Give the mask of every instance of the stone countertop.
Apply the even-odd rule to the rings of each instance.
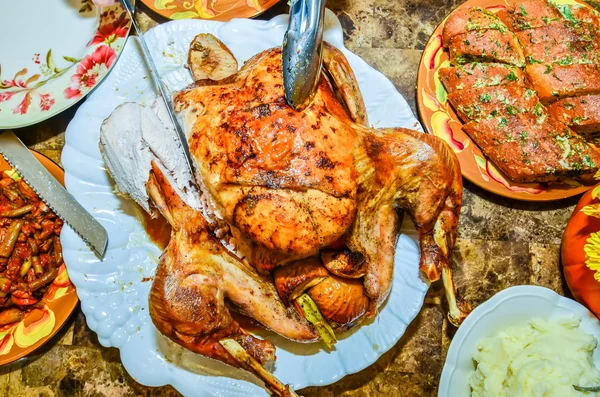
[[[456,246],[453,253],[457,287],[461,295],[477,306],[498,291],[513,285],[534,284],[548,287],[562,294],[568,293],[560,268],[559,255],[562,232],[578,198],[548,203],[527,203],[508,200],[488,193],[465,181],[464,200]],[[95,334],[86,326],[84,316],[78,307],[66,326],[46,345],[27,358],[0,368],[0,396],[179,396],[172,387],[151,388],[140,385],[127,374],[120,362],[118,349],[101,347]],[[415,110],[416,75],[422,50],[434,28],[461,0],[329,0],[326,5],[336,13],[344,29],[346,46],[388,77]],[[429,292],[423,308],[397,345],[370,367],[327,387],[311,387],[300,391],[305,396],[435,396],[447,349],[454,330],[445,317],[446,309],[441,285],[433,284]],[[76,109],[72,108],[59,115],[37,125],[15,131],[26,144],[58,162],[64,142],[64,132]],[[138,19],[145,29],[165,21],[140,5]],[[288,10],[283,1],[260,17],[264,20]]]

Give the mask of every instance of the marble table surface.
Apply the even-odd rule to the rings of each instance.
[[[560,269],[559,252],[562,232],[577,200],[573,198],[546,204],[534,204],[507,200],[486,192],[465,181],[464,197],[457,242],[453,255],[457,288],[475,307],[498,291],[513,285],[534,284],[545,286],[563,294],[569,294]],[[126,373],[120,361],[118,349],[101,347],[95,334],[87,327],[82,311],[78,307],[66,326],[45,346],[30,356],[13,364],[0,367],[0,396],[179,396],[178,392],[171,387],[150,388],[140,385]],[[417,67],[424,46],[435,27],[462,0],[329,0],[326,5],[337,14],[344,27],[346,46],[388,77],[415,110],[415,91]],[[300,391],[303,396],[435,396],[447,349],[455,330],[445,318],[446,309],[441,285],[433,284],[428,294],[422,310],[397,345],[370,367],[326,387],[312,387]],[[72,108],[63,113],[37,125],[15,131],[27,145],[59,162],[64,140],[64,132],[76,109]],[[141,5],[137,17],[145,29],[165,21]],[[284,0],[259,18],[267,19],[288,11]]]

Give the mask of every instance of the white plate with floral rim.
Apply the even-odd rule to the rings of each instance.
[[[120,5],[101,8],[94,5],[91,0],[4,0],[0,30],[0,129],[22,127],[44,120],[74,105],[99,83],[114,64],[122,49],[129,31],[130,22],[125,11]]]
[[[119,347],[122,361],[128,372],[140,383],[151,386],[170,384],[183,394],[191,396],[264,396],[268,395],[251,375],[194,354],[171,342],[156,330],[148,316],[148,295],[151,283],[146,281],[154,275],[160,251],[149,239],[132,203],[115,195],[112,181],[106,173],[98,146],[100,124],[120,104],[129,100],[149,105],[157,94],[141,57],[137,38],[132,37],[127,43],[117,66],[79,109],[67,129],[65,146],[62,155],[67,189],[107,228],[109,236],[108,252],[101,264],[71,230],[65,227],[61,236],[65,259],[71,279],[76,287],[89,327],[96,332],[102,345]],[[405,220],[396,250],[395,271],[390,297],[373,321],[363,324],[339,340],[335,350],[327,352],[318,344],[307,345],[291,342],[268,332],[258,332],[261,336],[269,338],[277,347],[274,374],[284,382],[292,384],[296,390],[309,386],[330,384],[349,374],[357,372],[372,364],[398,341],[421,308],[428,286],[421,280],[418,267],[419,255],[416,232],[410,221]],[[172,89],[180,89],[192,82],[189,72],[184,66],[190,41],[197,33],[212,33],[221,39],[242,63],[261,50],[281,45],[287,25],[287,16],[279,16],[270,21],[234,20],[227,23],[197,20],[171,22],[152,29],[145,35],[165,84]],[[356,75],[366,103],[369,118],[377,127],[395,127],[420,128],[409,106],[388,79],[343,47],[343,33],[338,19],[329,10],[326,15],[325,40],[342,49]]]

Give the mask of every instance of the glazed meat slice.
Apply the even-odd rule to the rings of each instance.
[[[453,64],[464,64],[475,60],[482,61],[506,63],[521,67],[525,64],[525,59],[522,50],[515,35],[504,27],[504,30],[489,29],[485,30],[474,30],[452,37],[449,41],[449,48],[450,62]]]
[[[600,95],[588,95],[572,98],[567,98],[554,102],[548,109],[549,113],[557,120],[565,124],[581,134],[589,134],[595,132],[600,132]]]
[[[555,121],[548,117],[541,103],[533,113],[527,113],[472,121],[463,125],[463,129],[477,144],[488,158],[509,178],[517,182],[546,182],[595,173],[600,165],[600,154],[588,144],[578,135],[563,124]]]
[[[451,14],[444,25],[442,37],[444,46],[449,46],[452,38],[470,31],[481,31],[489,29],[502,31],[506,29],[506,27],[498,18],[494,13],[479,7],[470,7],[468,8],[460,9]]]
[[[448,67],[439,69],[439,76],[446,90],[450,94],[457,90],[467,89],[473,87],[480,87],[497,86],[514,83],[525,84],[526,80],[525,75],[520,69],[510,65],[498,63],[488,63],[475,62],[453,67]]]
[[[555,21],[559,21],[563,18],[559,11],[545,0],[527,0],[511,6],[498,12],[497,16],[514,32],[537,28],[545,26]]]
[[[561,65],[557,64],[549,65],[536,64],[531,64],[526,66],[526,72],[541,101],[545,103],[549,103],[560,98],[583,95],[600,94],[600,65],[588,64],[581,64]]]
[[[500,116],[508,116],[533,111],[538,99],[534,92],[528,89],[525,86],[514,83],[507,85],[469,88],[453,92],[448,95],[449,100],[456,110],[459,116],[464,122],[475,121],[485,118]]]

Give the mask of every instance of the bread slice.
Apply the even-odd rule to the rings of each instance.
[[[592,133],[600,132],[600,95],[587,95],[571,98],[567,98],[554,102],[548,109],[549,113],[557,120],[565,124],[574,130],[583,135],[587,138]]]
[[[521,67],[525,66],[525,58],[521,46],[513,33],[507,30],[486,29],[488,30],[475,30],[457,35],[450,39],[449,50],[450,62],[453,64],[463,64],[468,63],[474,60],[479,61],[496,62],[505,63]]]
[[[475,87],[484,87],[497,86],[514,83],[524,85],[526,81],[525,73],[520,69],[511,65],[499,63],[491,63],[473,62],[467,64],[454,67],[448,67],[439,69],[439,77],[447,92],[451,93],[455,91]]]
[[[572,64],[568,65],[552,64],[553,65],[534,63],[536,64],[528,64],[525,69],[528,76],[541,101],[545,103],[549,103],[562,98],[574,96],[600,94],[600,65],[594,64]]]

